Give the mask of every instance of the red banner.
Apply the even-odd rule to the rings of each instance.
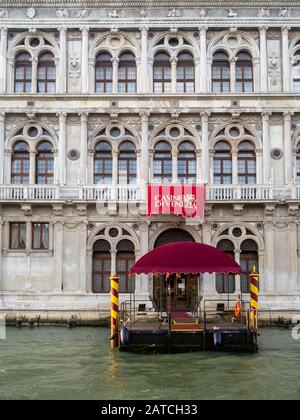
[[[205,185],[156,185],[152,184],[148,186],[148,216],[159,214],[173,214],[185,217],[198,218],[202,221],[204,221],[205,202]]]

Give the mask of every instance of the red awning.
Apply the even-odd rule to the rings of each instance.
[[[226,273],[238,274],[242,272],[241,268],[232,257],[221,251],[213,247],[199,243],[189,242],[179,242],[165,245],[157,248],[147,254],[141,258],[131,267],[130,274],[147,274],[151,273],[155,274],[176,273],[192,274],[205,273]]]

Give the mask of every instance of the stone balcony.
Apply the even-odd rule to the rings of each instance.
[[[52,202],[56,201],[63,202],[67,201],[84,202],[119,203],[146,203],[147,191],[146,186],[128,185],[118,185],[114,186],[110,185],[66,186],[61,187],[56,185],[0,185],[0,202]],[[271,201],[300,200],[300,185],[293,185],[289,187],[278,187],[271,185],[207,185],[206,194],[206,200],[211,203],[218,202],[246,202],[253,201],[260,202]]]

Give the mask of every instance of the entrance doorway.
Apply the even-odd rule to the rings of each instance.
[[[166,280],[166,276],[158,275],[154,275],[154,300],[157,307],[162,310],[167,310],[167,299],[169,294],[170,298],[170,302],[172,310],[191,310],[195,307],[197,298],[198,282],[198,276],[192,275],[188,275],[182,274],[180,275],[172,274]]]
[[[167,310],[167,300],[169,295],[169,300],[172,310],[192,310],[196,304],[198,293],[198,275],[188,274],[171,274],[166,280],[166,275],[154,275],[153,280],[153,298],[157,307],[162,310]],[[181,229],[169,229],[162,233],[157,239],[155,243],[154,248],[171,243],[180,242],[195,242],[193,237],[186,231]]]

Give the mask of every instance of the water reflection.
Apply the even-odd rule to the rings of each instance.
[[[298,373],[300,362],[300,342],[292,340],[290,331],[274,330],[263,330],[261,338],[261,351],[257,355],[212,353],[201,353],[169,355],[141,355],[121,353],[117,350],[110,350],[109,331],[105,329],[81,328],[72,329],[58,328],[15,329],[10,327],[7,332],[7,340],[0,340],[0,398],[47,399],[178,399],[300,399],[300,382]]]

